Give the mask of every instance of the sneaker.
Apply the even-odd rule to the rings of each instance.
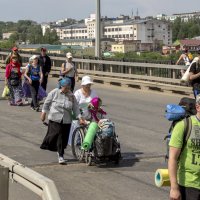
[[[64,158],[60,156],[58,159],[59,164],[66,164],[66,162]]]
[[[35,110],[35,108],[31,106],[31,110]]]
[[[35,110],[37,112],[39,112],[40,108],[38,107],[36,107]]]

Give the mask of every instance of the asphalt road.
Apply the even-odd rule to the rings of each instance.
[[[115,122],[116,130],[120,140],[123,159],[118,166],[111,164],[96,166],[87,166],[74,160],[72,156],[70,147],[67,148],[65,157],[68,159],[68,164],[64,166],[58,164],[56,153],[41,150],[39,147],[46,133],[46,128],[41,122],[39,118],[40,114],[31,110],[29,106],[17,107],[9,107],[6,100],[0,100],[0,153],[1,153],[19,162],[48,177],[54,181],[56,185],[62,200],[75,200],[79,199],[86,200],[150,200],[167,200],[168,196],[169,188],[157,188],[154,184],[154,174],[157,168],[166,168],[166,164],[164,158],[165,150],[165,143],[163,139],[168,130],[170,124],[164,117],[165,105],[168,103],[177,103],[182,96],[176,95],[172,95],[161,93],[151,92],[112,86],[111,87],[99,84],[95,84],[93,87],[102,99],[105,105],[104,109],[109,113],[109,117]],[[10,193],[9,200],[19,200],[23,199],[36,200],[40,198],[22,186],[16,183],[10,183]],[[48,90],[52,89],[56,84],[56,79],[51,79],[49,82]],[[0,89],[3,90],[3,81],[1,80]]]

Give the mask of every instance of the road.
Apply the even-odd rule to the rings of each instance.
[[[112,164],[96,166],[87,166],[83,163],[79,163],[73,159],[69,146],[66,151],[66,157],[68,160],[68,164],[64,166],[58,164],[56,153],[42,150],[39,147],[46,133],[46,128],[41,122],[39,118],[40,114],[31,110],[29,106],[17,107],[9,107],[6,100],[0,100],[0,153],[9,157],[52,179],[56,185],[62,200],[75,200],[79,199],[86,200],[150,200],[167,200],[168,196],[169,188],[156,188],[154,184],[154,174],[157,168],[166,168],[166,164],[164,158],[165,150],[165,143],[163,139],[168,130],[170,124],[164,117],[165,105],[168,103],[177,103],[182,96],[151,92],[112,86],[108,86],[99,84],[94,84],[93,88],[98,92],[99,96],[103,99],[104,109],[109,113],[109,117],[115,122],[116,130],[120,140],[123,158],[118,167]],[[23,199],[36,200],[40,198],[17,183],[10,183],[10,195],[9,200],[19,200]],[[56,86],[56,78],[49,80],[49,90]],[[0,89],[3,90],[3,81],[1,80]]]

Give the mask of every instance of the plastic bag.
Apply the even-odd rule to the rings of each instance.
[[[182,106],[174,104],[168,104],[166,107],[166,109],[165,118],[169,120],[170,121],[180,120],[180,119],[185,117],[186,113],[185,109]]]
[[[2,95],[3,98],[5,98],[9,96],[10,92],[8,87],[7,84],[4,88]]]

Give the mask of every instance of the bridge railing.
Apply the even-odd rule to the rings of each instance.
[[[76,64],[81,77],[84,73],[85,74],[91,75],[95,81],[100,83],[118,85],[122,86],[138,88],[143,89],[155,89],[161,91],[168,91],[173,92],[177,91],[181,93],[191,93],[191,88],[181,85],[180,80],[180,73],[181,69],[184,69],[184,66],[177,65],[163,64],[148,63],[132,62],[126,62],[102,60],[97,60],[74,58],[73,60]],[[51,56],[52,63],[53,65],[51,74],[56,77],[59,76],[61,64],[65,61],[66,57]],[[25,54],[23,53],[19,55],[21,55],[24,63],[28,63],[28,58],[32,55],[29,53]],[[0,52],[1,60],[5,60],[6,55],[7,57],[8,52]]]
[[[0,155],[0,166],[4,166],[3,172],[5,175],[6,169],[8,169],[9,177],[10,179],[19,183],[33,192],[38,195],[44,200],[61,200],[55,185],[53,181],[36,172],[13,160],[1,154]],[[0,176],[2,184],[0,184],[0,190],[1,197],[2,200],[8,200],[8,189],[6,186],[8,187],[8,176],[4,175],[4,176]]]

